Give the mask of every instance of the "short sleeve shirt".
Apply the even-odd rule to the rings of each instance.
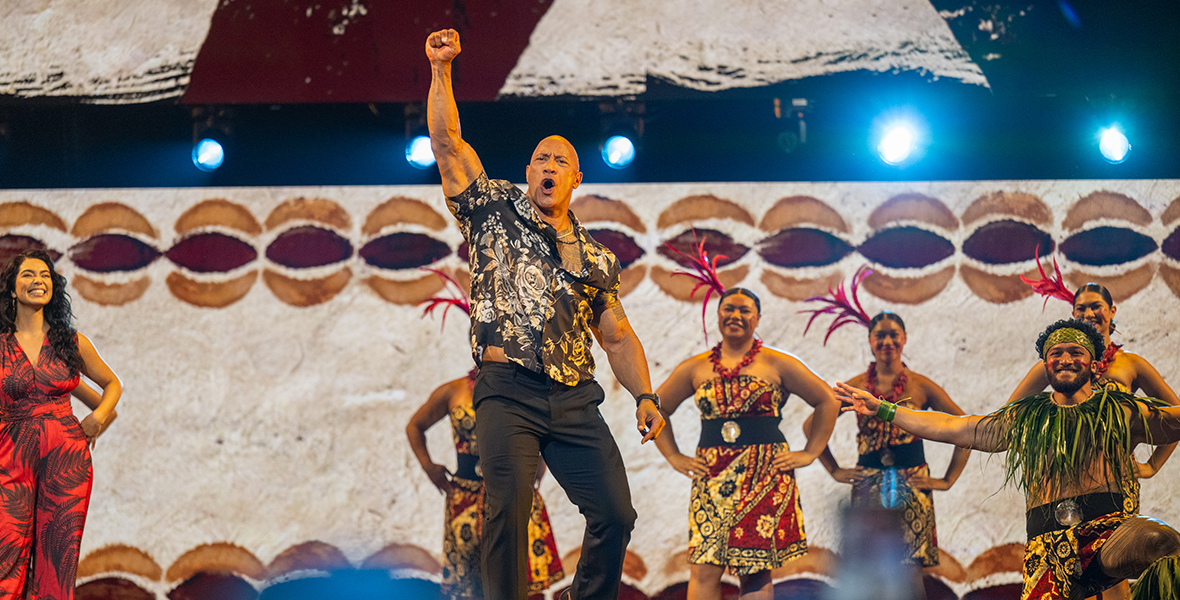
[[[603,311],[618,303],[620,265],[611,251],[594,240],[570,212],[581,264],[579,270],[568,270],[558,249],[557,231],[537,215],[524,192],[508,181],[490,180],[482,173],[463,193],[447,199],[448,207],[456,217],[468,245],[471,276],[471,337],[473,356],[478,364],[487,347],[500,346],[511,361],[569,386],[594,377],[591,325]]]

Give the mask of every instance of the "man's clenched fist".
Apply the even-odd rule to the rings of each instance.
[[[449,63],[461,52],[459,36],[458,32],[452,29],[447,29],[432,33],[427,39],[425,49],[429,60],[433,63]]]

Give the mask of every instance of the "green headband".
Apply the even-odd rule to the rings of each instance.
[[[1082,346],[1087,349],[1092,359],[1096,356],[1094,346],[1089,337],[1080,330],[1066,327],[1063,327],[1052,332],[1046,339],[1041,349],[1041,356],[1044,358],[1046,351],[1056,345],[1062,343],[1074,343]]]

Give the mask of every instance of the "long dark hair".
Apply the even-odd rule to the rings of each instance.
[[[43,261],[49,268],[53,287],[50,301],[43,309],[44,320],[49,324],[48,339],[57,356],[65,362],[73,374],[80,373],[83,364],[78,347],[77,332],[73,325],[73,317],[70,297],[66,289],[68,280],[56,271],[53,259],[46,251],[34,249],[25,251],[10,258],[0,275],[0,329],[5,333],[16,333],[16,321],[15,283],[21,266],[26,260],[35,259]]]

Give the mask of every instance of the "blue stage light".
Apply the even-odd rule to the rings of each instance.
[[[420,135],[415,137],[406,145],[405,156],[410,165],[419,169],[425,169],[429,168],[435,164],[436,160],[433,154],[429,137],[424,135]]]
[[[625,168],[632,163],[636,155],[635,145],[630,138],[622,135],[613,135],[603,143],[601,152],[604,162],[610,167],[614,169],[621,169]]]
[[[207,172],[213,171],[220,167],[224,161],[225,155],[222,145],[217,141],[211,138],[204,138],[195,144],[191,154],[193,163],[199,170]]]
[[[890,165],[897,165],[909,158],[915,147],[915,135],[913,130],[910,126],[902,124],[890,126],[876,147],[881,160]]]
[[[1099,149],[1104,159],[1113,164],[1118,164],[1125,161],[1131,149],[1131,145],[1123,132],[1119,130],[1117,126],[1111,126],[1102,131],[1099,145]]]

